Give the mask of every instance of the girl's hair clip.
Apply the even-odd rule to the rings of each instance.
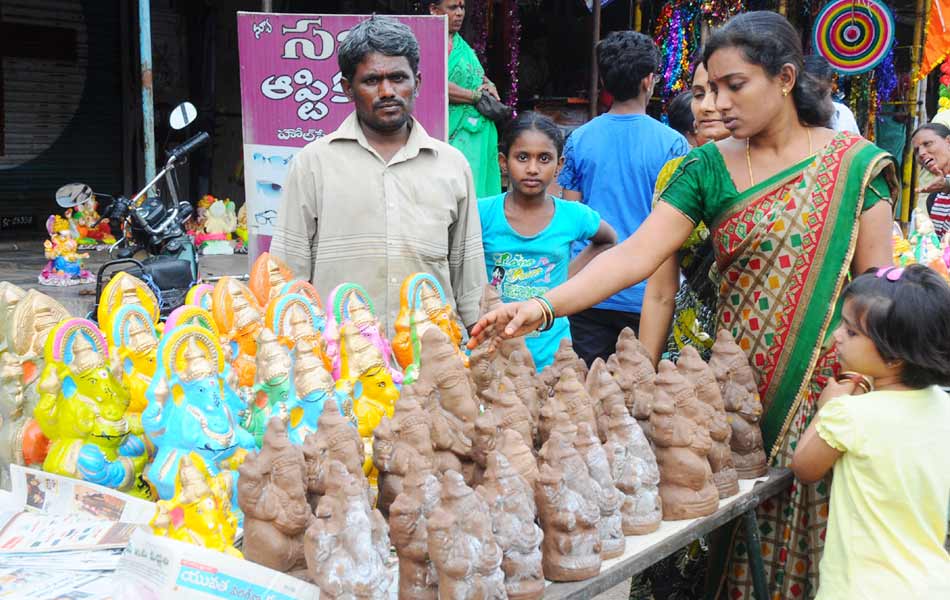
[[[904,267],[882,267],[877,270],[875,275],[879,278],[885,278],[889,281],[894,282],[898,281],[904,273]]]

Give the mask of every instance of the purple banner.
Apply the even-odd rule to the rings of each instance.
[[[337,58],[339,44],[354,25],[370,17],[366,15],[318,15],[239,12],[237,17],[241,84],[246,199],[249,234],[269,238],[251,241],[251,260],[268,246],[279,208],[286,172],[297,149],[335,130],[354,109],[343,93]],[[419,43],[422,83],[413,113],[432,137],[446,141],[448,122],[447,67],[447,24],[444,17],[422,16],[396,16],[412,29]]]

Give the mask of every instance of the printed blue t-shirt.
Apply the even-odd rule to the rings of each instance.
[[[554,198],[554,214],[549,224],[539,233],[530,237],[521,235],[510,226],[504,214],[504,202],[506,193],[496,196],[480,199],[478,205],[482,227],[482,238],[489,282],[498,289],[504,302],[520,301],[543,294],[566,281],[568,277],[568,266],[571,259],[571,244],[576,241],[591,239],[599,228],[601,219],[598,213],[583,204]],[[571,336],[567,317],[557,318],[552,329],[544,333],[532,332],[526,336],[526,342],[538,369],[550,364],[561,340]]]
[[[619,243],[633,234],[651,212],[656,178],[663,166],[671,159],[685,155],[690,150],[684,137],[672,129],[647,115],[614,115],[609,113],[597,117],[571,133],[564,150],[565,162],[557,181],[564,189],[582,192],[583,202],[598,212],[616,230]],[[646,281],[617,293],[594,308],[640,313]],[[573,256],[580,252],[586,244],[574,243]]]

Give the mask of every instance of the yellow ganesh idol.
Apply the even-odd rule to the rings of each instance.
[[[33,415],[52,444],[42,466],[46,471],[88,481],[146,498],[151,498],[151,490],[141,475],[146,459],[146,449],[140,425],[133,429],[125,418],[130,396],[111,371],[107,346],[103,335],[93,323],[84,319],[69,319],[55,328],[46,343],[44,351],[46,363],[39,382],[40,399]]]
[[[110,353],[114,356],[121,374],[121,380],[130,395],[129,413],[136,415],[139,419],[147,404],[146,392],[156,372],[156,355],[159,341],[156,329],[147,310],[140,305],[133,304],[120,307],[109,319],[112,325],[112,330],[109,338],[110,346]]]
[[[112,335],[112,328],[111,319],[122,306],[133,305],[139,305],[151,316],[152,324],[157,324],[160,316],[159,302],[154,293],[144,281],[125,272],[119,272],[112,277],[102,290],[99,300],[96,317],[100,328],[107,336]]]
[[[175,492],[171,500],[158,500],[156,514],[150,523],[154,534],[219,551],[243,559],[242,553],[233,547],[237,526],[237,518],[230,506],[231,490],[231,475],[222,471],[213,477],[205,467],[202,459],[194,453],[182,458],[175,483]]]
[[[341,375],[340,382],[344,388],[351,388],[353,392],[353,410],[357,420],[358,431],[364,442],[365,459],[364,464],[364,471],[373,482],[375,473],[372,464],[372,448],[373,432],[379,424],[383,416],[392,417],[399,392],[379,350],[351,323],[344,323],[341,328]]]

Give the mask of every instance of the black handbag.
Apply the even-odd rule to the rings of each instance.
[[[513,110],[510,107],[496,99],[488,93],[483,92],[480,97],[476,102],[474,106],[479,113],[488,119],[496,123],[505,121],[511,118]]]

